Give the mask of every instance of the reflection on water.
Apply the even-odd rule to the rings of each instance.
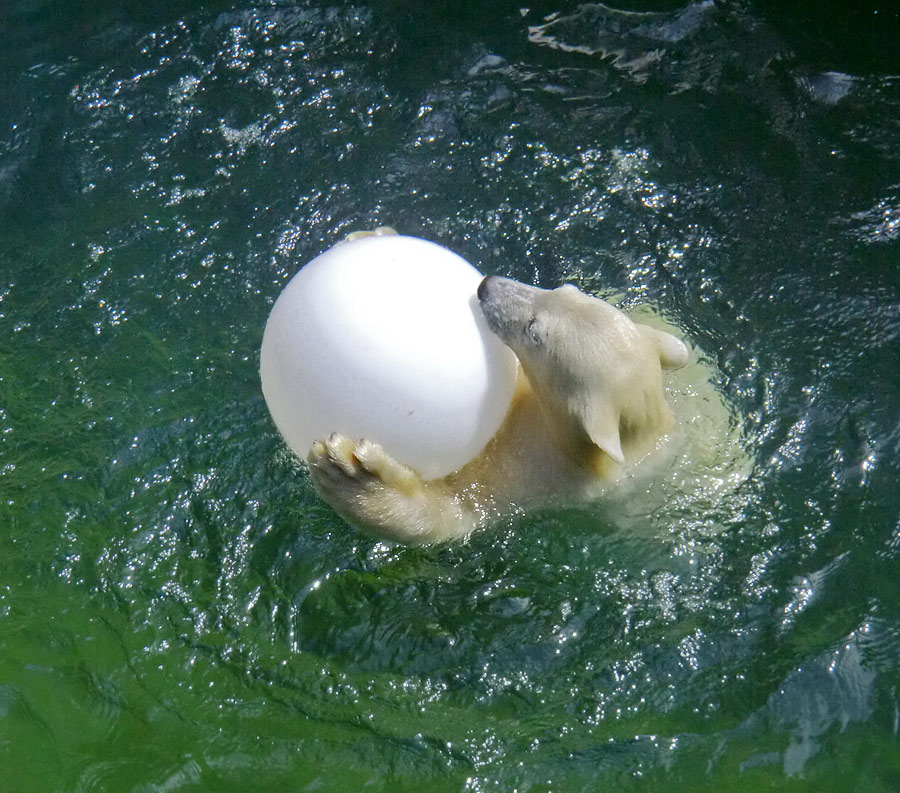
[[[148,9],[127,21],[109,8],[90,26],[73,11],[67,31],[42,16],[42,48],[20,41],[0,117],[0,328],[0,485],[5,511],[0,568],[0,720],[15,773],[49,789],[349,789],[400,784],[458,791],[538,787],[571,791],[638,787],[648,778],[678,790],[778,787],[801,775],[818,789],[887,788],[896,769],[898,621],[897,385],[900,78],[801,61],[781,35],[744,4],[699,2],[629,13],[597,4],[543,10],[496,7],[485,26],[478,15],[363,5]],[[673,398],[729,407],[725,420],[700,412],[688,430],[696,441],[642,497],[516,517],[455,546],[410,549],[376,543],[346,528],[316,496],[270,424],[259,390],[257,351],[270,305],[295,269],[348,231],[383,224],[438,240],[488,271],[551,287],[566,279],[684,328],[697,358],[673,385]]]
[[[716,7],[712,0],[701,0],[674,12],[664,13],[625,11],[597,3],[581,4],[574,14],[552,15],[546,23],[529,28],[529,41],[566,52],[608,58],[613,66],[626,72],[641,83],[645,82],[651,73],[668,55],[671,47],[691,37],[703,29],[705,15],[713,13]]]

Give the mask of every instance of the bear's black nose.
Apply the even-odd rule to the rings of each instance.
[[[481,282],[477,290],[477,296],[480,301],[484,301],[487,297],[491,287],[490,282],[498,280],[497,276],[486,276]]]

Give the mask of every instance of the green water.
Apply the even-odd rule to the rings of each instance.
[[[897,489],[900,442],[900,64],[857,13],[854,51],[837,20],[774,16],[768,4],[630,4],[645,17],[574,4],[385,4],[91,3],[13,0],[4,11],[0,125],[0,789],[12,791],[602,791],[900,791],[900,499]],[[349,529],[319,500],[275,433],[260,394],[257,369],[262,330],[273,300],[299,266],[348,231],[382,224],[442,242],[488,271],[550,286],[564,280],[660,306],[717,367],[720,386],[744,427],[753,473],[714,505],[675,499],[662,510],[619,513],[601,505],[519,516],[455,546],[410,549],[379,544]]]

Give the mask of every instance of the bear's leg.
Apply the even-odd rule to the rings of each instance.
[[[315,442],[308,456],[308,464],[313,483],[319,493],[347,522],[386,538],[406,543],[429,542],[464,536],[475,527],[475,517],[441,480],[426,482],[416,473],[387,454],[380,445],[366,440],[355,441],[334,432],[327,440]]]
[[[391,227],[386,226],[382,226],[371,230],[350,232],[342,241],[347,242],[362,238],[369,236],[386,236],[397,235],[397,231]]]

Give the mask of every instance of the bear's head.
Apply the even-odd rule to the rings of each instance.
[[[687,347],[672,335],[634,322],[623,312],[602,300],[585,294],[571,284],[549,290],[490,275],[481,282],[478,291],[479,302],[490,329],[516,354],[556,437],[579,453],[586,446],[598,448],[619,464],[629,455],[642,452],[670,427],[671,415],[664,396],[660,367],[682,366],[688,359]]]

